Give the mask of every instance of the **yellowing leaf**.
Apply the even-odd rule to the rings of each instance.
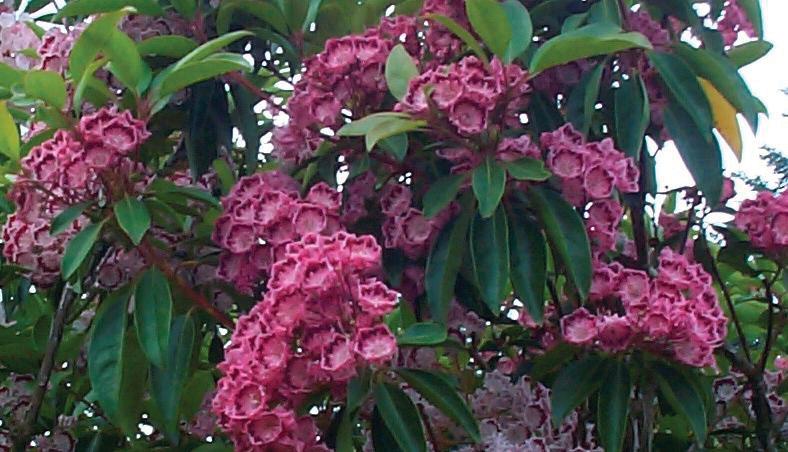
[[[739,161],[742,159],[742,151],[743,147],[742,138],[736,114],[736,110],[720,92],[715,88],[713,84],[703,78],[699,78],[699,82],[705,93],[709,101],[713,114],[714,126],[731,148]]]

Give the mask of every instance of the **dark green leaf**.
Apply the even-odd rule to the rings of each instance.
[[[518,180],[541,181],[547,180],[552,175],[545,167],[543,161],[527,157],[509,162],[504,163],[509,175]]]
[[[620,28],[608,23],[600,23],[585,26],[560,35],[547,41],[536,51],[531,61],[529,71],[533,76],[547,69],[573,61],[594,56],[611,54],[633,48],[643,48],[648,49],[653,48],[646,37],[639,33],[633,32],[624,33]]]
[[[445,378],[420,369],[406,369],[402,368],[396,370],[397,374],[410,386],[421,394],[424,398],[463,428],[477,444],[481,440],[478,424],[472,413],[465,402],[457,393],[456,389],[448,384]]]
[[[241,55],[230,53],[217,53],[195,62],[178,67],[161,79],[161,84],[159,90],[159,95],[163,97],[181,90],[189,86],[197,83],[229,72],[238,71],[248,72],[252,70],[251,64]]]
[[[696,183],[707,199],[709,205],[716,205],[721,195],[723,179],[722,170],[722,159],[719,145],[715,137],[700,133],[694,124],[689,113],[676,102],[670,102],[664,112],[664,122],[679,151],[685,164],[694,178]]]
[[[197,48],[199,44],[192,39],[178,35],[168,35],[164,36],[155,36],[144,40],[137,44],[137,49],[140,55],[145,56],[151,55],[156,56],[162,56],[174,58],[180,58]]]
[[[15,122],[8,109],[5,101],[0,101],[0,154],[4,155],[13,161],[19,160],[20,155],[20,144],[19,133]]]
[[[145,273],[137,285],[135,295],[134,319],[137,335],[145,355],[152,364],[159,367],[165,367],[165,359],[170,340],[170,327],[172,312],[172,298],[169,283],[163,274],[156,267],[151,267]]]
[[[489,60],[479,44],[473,36],[462,26],[452,19],[443,15],[433,14],[428,14],[426,19],[434,20],[445,27],[454,34],[461,39],[475,55],[486,64],[489,64]]]
[[[129,296],[129,290],[125,288],[109,295],[101,304],[93,324],[90,345],[88,351],[88,371],[93,392],[103,411],[111,418],[116,418],[119,410],[122,384],[124,347],[124,341],[127,319],[127,307]]]
[[[385,425],[401,449],[410,452],[427,452],[426,443],[420,415],[410,398],[400,388],[388,383],[380,383],[373,390],[377,408]]]
[[[707,432],[707,421],[706,412],[702,397],[696,390],[692,382],[687,379],[684,374],[666,365],[657,364],[655,368],[655,376],[661,392],[665,399],[675,411],[687,419],[696,437],[698,443],[702,445],[705,441]]]
[[[126,11],[116,11],[102,16],[90,23],[80,35],[74,44],[69,56],[69,69],[72,80],[78,86],[90,64],[93,63],[100,51],[109,47],[111,41],[114,35],[119,32],[117,29],[118,22],[126,15]],[[74,5],[80,2],[73,2],[68,5]],[[110,3],[103,0],[98,0],[103,3]]]
[[[559,426],[570,412],[576,408],[595,392],[603,383],[606,370],[605,362],[599,357],[595,355],[589,355],[562,368],[553,385],[551,399],[553,425]]]
[[[503,59],[504,63],[508,64],[527,50],[532,41],[533,33],[533,27],[529,13],[519,0],[507,0],[500,4],[505,11],[511,28],[512,33],[512,37],[508,45]]]
[[[506,172],[502,166],[491,156],[487,156],[483,162],[473,170],[472,177],[472,187],[479,204],[479,212],[482,217],[487,218],[493,215],[500,202],[504,192],[506,183]]]
[[[763,22],[761,6],[761,2],[758,0],[739,0],[738,3],[745,11],[749,20],[753,27],[756,33],[756,35],[759,39],[763,39]]]
[[[355,416],[350,415],[347,409],[344,409],[340,415],[341,419],[336,434],[336,443],[335,452],[355,452],[355,447],[353,441],[353,435]]]
[[[346,124],[337,131],[337,136],[363,136],[367,134],[373,129],[381,124],[391,120],[398,119],[405,120],[410,119],[410,116],[404,113],[392,112],[383,112],[379,113],[375,113],[362,118],[358,119]]]
[[[638,160],[646,131],[650,122],[650,110],[649,101],[644,83],[638,74],[629,79],[622,81],[620,86],[615,92],[614,98],[615,106],[615,127],[617,147],[628,156]]]
[[[368,151],[371,151],[380,141],[413,131],[419,130],[426,125],[426,121],[419,120],[392,118],[392,119],[379,123],[368,132],[365,137],[365,144]]]
[[[575,86],[570,95],[567,104],[567,118],[574,126],[579,131],[583,134],[587,134],[590,127],[599,95],[600,85],[605,65],[599,63],[595,69],[584,74],[579,83]]]
[[[631,385],[628,369],[623,361],[617,361],[608,367],[608,371],[604,378],[605,383],[600,388],[598,404],[597,418],[600,440],[606,452],[618,452],[622,450],[623,442],[626,431]]]
[[[401,133],[381,140],[379,143],[380,148],[392,155],[399,161],[403,161],[407,155],[409,144],[409,139],[407,133]]]
[[[73,237],[67,245],[61,263],[61,271],[63,279],[69,279],[79,267],[88,255],[99,236],[104,222],[89,224],[81,231]]]
[[[556,253],[567,270],[567,275],[577,289],[580,296],[585,299],[590,288],[592,275],[590,244],[581,218],[574,208],[570,205],[556,192],[544,187],[531,187],[528,194],[542,225],[553,252]]]
[[[149,213],[143,202],[135,198],[130,197],[126,197],[114,205],[114,212],[119,225],[132,241],[135,245],[139,245],[144,235],[149,229],[151,225],[151,221]]]
[[[4,87],[9,88],[16,84],[23,82],[24,78],[24,72],[21,71],[4,63],[0,62],[0,87]]]
[[[218,177],[220,182],[223,194],[227,194],[231,190],[235,183],[235,177],[232,170],[228,164],[224,159],[220,158],[215,160],[214,161],[212,166],[214,171]]]
[[[691,67],[680,58],[672,54],[657,52],[649,52],[649,59],[655,67],[675,99],[690,115],[696,126],[696,130],[705,135],[711,136],[712,116],[711,110],[708,100]]]
[[[24,82],[25,92],[31,97],[42,100],[48,104],[60,110],[64,109],[66,104],[67,99],[66,84],[60,74],[50,71],[37,70],[28,72],[25,76]]]
[[[236,10],[241,10],[249,16],[254,17],[264,22],[269,25],[278,32],[284,34],[289,34],[287,23],[281,9],[269,2],[261,2],[258,0],[223,0],[219,9],[216,20],[216,26],[217,30],[220,34],[224,34],[228,32],[233,15]]]
[[[87,201],[73,205],[64,210],[53,219],[50,229],[50,234],[54,236],[60,234],[70,227],[77,218],[82,215],[86,208],[92,204]]]
[[[374,451],[399,452],[408,452],[402,449],[397,445],[397,441],[392,433],[387,427],[382,417],[379,409],[376,406],[373,410],[371,425],[371,434]]]
[[[497,0],[466,0],[465,5],[468,18],[474,30],[482,39],[490,50],[501,58],[504,58],[512,38],[512,30],[511,25],[507,16],[507,12]]]
[[[510,264],[510,256],[507,217],[503,206],[499,206],[491,218],[486,219],[476,215],[471,223],[470,244],[471,257],[475,277],[483,299],[492,313],[496,315],[500,312],[501,303],[507,295],[506,290],[509,282]]]
[[[418,346],[435,345],[443,343],[447,338],[447,331],[446,326],[435,322],[424,322],[412,324],[408,327],[397,337],[398,346]]]
[[[140,349],[138,339],[130,329],[125,335],[122,359],[122,374],[117,415],[114,420],[121,428],[126,435],[134,435],[138,432],[140,417],[142,413],[147,387],[147,365],[145,357]]]
[[[197,9],[197,0],[171,0],[171,3],[178,13],[183,16],[187,19],[191,20],[193,17]]]
[[[119,10],[124,7],[131,6],[140,13],[145,15],[158,16],[163,15],[164,11],[155,0],[74,0],[68,2],[58,13],[53,20],[56,22],[65,17],[80,16],[87,16],[99,13],[105,13]]]
[[[220,207],[219,201],[208,192],[199,188],[191,187],[184,187],[178,186],[169,181],[162,179],[156,179],[149,185],[149,190],[158,194],[177,194],[189,199],[199,201],[213,207]]]
[[[385,76],[390,91],[396,99],[402,100],[407,93],[410,81],[412,79],[419,75],[418,69],[412,58],[405,49],[402,44],[398,44],[392,50],[388,57],[385,68]]]
[[[774,45],[769,42],[760,40],[762,41],[756,41],[748,42],[732,48],[728,52],[728,57],[736,66],[740,68],[755,62],[763,57],[770,52]]]
[[[510,230],[509,235],[509,240],[511,264],[511,279],[515,294],[523,303],[532,319],[538,323],[542,323],[544,308],[544,293],[546,278],[546,244],[539,227],[522,214],[515,213],[509,217]]]
[[[446,176],[435,181],[425,195],[423,199],[423,209],[425,217],[432,218],[449,205],[456,197],[462,184],[468,177],[464,174],[455,174]]]

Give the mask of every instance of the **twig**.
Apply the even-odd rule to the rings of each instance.
[[[774,331],[774,319],[775,313],[773,307],[774,304],[771,283],[767,278],[763,281],[765,289],[765,293],[768,305],[767,306],[768,317],[767,318],[767,329],[765,345],[760,359],[759,368],[762,374],[765,370],[768,358],[773,343]]]

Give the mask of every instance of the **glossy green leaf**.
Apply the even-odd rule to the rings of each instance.
[[[371,436],[373,447],[375,451],[397,452],[408,452],[398,446],[397,441],[392,433],[388,428],[385,423],[379,409],[376,406],[373,410],[371,422]]]
[[[410,116],[404,113],[390,112],[382,112],[380,113],[375,113],[353,121],[340,128],[337,133],[338,136],[363,136],[367,134],[373,129],[383,123],[396,119],[400,119],[405,120],[410,119]]]
[[[104,223],[100,222],[91,224],[85,227],[77,234],[72,238],[66,246],[61,263],[61,271],[63,279],[69,279],[79,267],[88,255],[99,236]]]
[[[641,48],[648,49],[653,48],[646,37],[636,32],[623,32],[620,28],[608,23],[600,23],[585,26],[569,32],[560,34],[544,43],[535,53],[531,61],[529,71],[533,76],[552,67],[585,58],[601,55],[611,54],[633,48]]]
[[[180,15],[189,20],[192,19],[197,9],[197,0],[171,0],[172,5]]]
[[[501,58],[504,58],[512,38],[512,30],[506,11],[497,0],[466,0],[465,5],[468,18],[474,30],[482,39],[490,50]]]
[[[603,384],[606,371],[605,362],[599,357],[595,355],[589,355],[577,361],[573,361],[561,369],[551,389],[552,419],[553,425],[557,426],[561,424],[566,416],[594,393]]]
[[[460,216],[452,222],[444,226],[431,250],[427,261],[425,273],[425,290],[432,319],[443,324],[446,323],[450,304],[454,296],[454,289],[457,276],[466,247],[466,241],[471,215],[471,209],[466,208]]]
[[[281,9],[270,2],[262,2],[258,0],[223,0],[216,16],[216,26],[217,30],[220,34],[224,34],[228,32],[235,12],[240,10],[249,16],[255,17],[270,26],[279,33],[285,34],[289,34],[288,25]]]
[[[538,323],[542,322],[544,310],[544,294],[546,279],[547,258],[546,253],[546,244],[543,236],[537,225],[524,215],[516,213],[509,216],[509,242],[511,265],[511,276],[512,284],[516,297],[522,301],[532,319]]]
[[[396,161],[403,161],[407,155],[409,144],[409,139],[407,133],[399,133],[401,134],[394,135],[381,140],[378,144],[381,149],[390,154],[398,160]]]
[[[127,197],[115,203],[113,209],[119,225],[132,241],[136,245],[138,246],[146,232],[150,229],[151,223],[150,215],[144,203],[136,198]]]
[[[199,44],[195,40],[179,35],[167,35],[165,36],[155,36],[144,40],[137,44],[137,49],[140,55],[145,56],[161,56],[175,58],[182,58],[190,52],[197,48]]]
[[[366,150],[371,151],[380,141],[409,132],[420,130],[426,125],[426,121],[409,119],[393,118],[379,123],[370,129],[365,138]]]
[[[638,160],[645,134],[650,122],[650,106],[645,86],[640,76],[636,75],[627,80],[623,80],[614,95],[615,133],[617,147],[628,156]]]
[[[177,443],[178,436],[179,408],[181,396],[188,376],[195,336],[195,329],[194,320],[188,315],[175,317],[172,326],[164,367],[151,366],[151,392],[163,418],[164,428],[170,442]]]
[[[144,63],[135,43],[129,36],[115,29],[108,43],[101,51],[109,60],[108,70],[125,86],[135,92],[143,92],[147,87],[150,82],[151,76],[151,69]]]
[[[117,29],[117,23],[128,13],[125,11],[116,11],[111,13],[105,14],[90,23],[80,35],[76,41],[69,55],[69,69],[72,81],[78,85],[83,77],[90,64],[94,62],[99,53],[104,49],[108,48],[114,35],[119,32]]]
[[[186,187],[178,186],[169,181],[160,178],[154,180],[149,186],[148,188],[151,192],[163,195],[170,194],[175,194],[183,197],[201,202],[213,207],[220,207],[219,201],[213,196],[208,191],[194,187]]]
[[[20,142],[19,133],[15,122],[8,109],[5,101],[0,101],[0,154],[4,155],[13,161],[20,159]]]
[[[254,34],[248,31],[237,31],[224,34],[216,38],[201,45],[175,63],[172,69],[176,70],[190,64],[202,61],[211,55],[217,52],[223,48],[243,38],[248,37]]]
[[[227,194],[235,184],[235,176],[227,161],[221,158],[214,160],[212,166],[219,179],[221,185],[222,193]]]
[[[406,328],[397,338],[397,342],[399,346],[425,346],[441,344],[447,340],[447,331],[446,326],[435,322],[421,322],[415,323]]]
[[[385,76],[390,91],[398,101],[403,99],[407,93],[410,80],[419,75],[418,69],[412,58],[401,43],[393,48],[388,57],[385,68]]]
[[[690,115],[695,124],[697,131],[704,135],[711,136],[712,116],[711,110],[708,100],[691,67],[677,56],[671,54],[659,52],[648,52],[649,59],[657,70],[675,99]]]
[[[504,63],[509,64],[516,58],[525,52],[531,44],[533,35],[533,26],[530,16],[528,12],[519,0],[507,0],[500,4],[505,11],[512,32],[512,36],[503,58]]]
[[[19,70],[16,68],[4,63],[0,62],[0,87],[4,87],[9,88],[16,84],[23,82],[24,78],[24,72]]]
[[[666,365],[656,365],[654,375],[659,386],[661,394],[674,410],[686,419],[695,434],[698,444],[704,444],[707,433],[707,420],[706,411],[702,396],[697,392],[692,382],[686,378],[684,374]]]
[[[603,72],[605,68],[605,64],[598,64],[596,68],[584,74],[577,85],[575,85],[569,97],[567,104],[567,118],[580,133],[586,135],[590,127],[599,95],[600,88]]]
[[[503,163],[510,176],[518,180],[537,181],[542,181],[546,180],[552,175],[551,172],[546,169],[543,161],[527,157],[525,157],[514,161]]]
[[[155,366],[164,367],[166,355],[170,340],[170,332],[172,313],[172,297],[169,284],[165,276],[156,267],[151,267],[145,273],[137,285],[134,297],[134,322],[141,347],[149,361]]]
[[[626,434],[626,429],[629,407],[630,395],[632,388],[628,369],[625,362],[617,361],[608,367],[607,373],[604,377],[604,383],[600,388],[597,409],[597,420],[600,441],[607,452],[619,452],[623,450],[623,441]]]
[[[472,189],[478,201],[479,207],[479,212],[483,218],[488,218],[493,215],[500,202],[504,192],[506,183],[506,170],[491,156],[487,156],[484,161],[473,170],[472,175]]]
[[[411,387],[421,394],[425,399],[464,429],[475,442],[481,442],[481,437],[478,424],[471,411],[463,399],[457,394],[457,390],[447,383],[447,379],[428,371],[417,369],[407,369],[401,368],[396,370],[397,374]]]
[[[309,0],[307,12],[303,22],[302,29],[303,32],[307,32],[309,29],[312,23],[314,23],[317,18],[320,8],[323,2],[322,0]]]
[[[127,307],[129,296],[129,290],[124,288],[107,296],[101,304],[93,323],[90,343],[88,351],[88,372],[93,391],[102,409],[111,418],[116,418],[119,409],[122,384],[124,345],[124,341],[127,319]]]
[[[338,452],[355,452],[355,447],[353,441],[353,435],[355,416],[351,416],[347,409],[343,409],[341,413],[341,419],[337,429],[335,451]]]
[[[64,109],[66,104],[67,98],[66,85],[61,75],[51,71],[35,70],[26,73],[24,81],[25,92],[31,97],[42,100],[49,105],[60,110]]]
[[[729,50],[727,55],[731,62],[740,68],[756,62],[770,52],[774,46],[773,44],[767,41],[760,40],[758,41],[753,41],[741,44]]]
[[[582,219],[575,209],[558,193],[545,187],[531,187],[528,194],[546,235],[551,248],[567,270],[567,275],[574,285],[582,299],[586,299],[591,283],[592,273],[590,243]]]
[[[451,202],[455,200],[460,189],[464,181],[467,180],[467,176],[463,174],[453,174],[441,178],[435,181],[424,196],[423,201],[423,210],[425,217],[432,218],[448,206]]]
[[[435,14],[428,14],[426,17],[437,22],[445,27],[463,41],[470,50],[486,64],[489,64],[489,60],[476,39],[462,26],[452,19],[446,16]]]
[[[118,424],[126,435],[135,435],[138,431],[139,420],[143,410],[147,388],[147,364],[146,359],[141,349],[136,335],[132,330],[128,330],[125,335],[121,361],[122,365],[122,372],[117,413],[113,421]]]
[[[86,201],[70,206],[55,217],[52,222],[50,228],[50,234],[54,236],[63,232],[69,228],[77,218],[83,214],[83,213],[91,203]]]
[[[388,383],[380,383],[374,388],[373,392],[377,408],[385,425],[390,432],[397,444],[402,450],[410,452],[426,452],[427,448],[420,414],[411,400],[400,388]]]
[[[699,133],[691,118],[691,114],[684,109],[677,102],[670,102],[664,112],[664,123],[675,143],[684,162],[694,179],[698,187],[707,198],[710,205],[716,205],[721,196],[723,180],[722,169],[722,159],[719,144],[713,135],[709,136]]]
[[[169,73],[161,80],[161,84],[159,90],[159,95],[163,97],[172,94],[192,85],[230,72],[237,71],[250,72],[253,66],[241,55],[229,53],[218,53],[207,57],[200,61],[181,66]]]
[[[104,13],[116,11],[128,6],[132,7],[141,14],[153,16],[159,16],[164,14],[163,10],[156,0],[74,0],[66,3],[64,7],[56,14],[54,21],[56,22],[65,17],[82,16],[87,16],[99,13]]]
[[[510,264],[510,257],[507,216],[504,208],[500,205],[492,217],[486,219],[480,216],[475,216],[471,224],[470,243],[471,259],[475,277],[484,302],[493,314],[498,314],[502,302],[507,295],[506,291],[509,282]]]

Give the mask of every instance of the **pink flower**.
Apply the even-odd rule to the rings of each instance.
[[[570,314],[561,318],[560,325],[562,335],[567,342],[577,345],[586,345],[592,343],[597,336],[598,326],[598,319],[583,307],[577,309]]]
[[[599,320],[597,327],[598,328],[597,339],[600,347],[604,350],[610,352],[619,352],[624,350],[629,346],[633,333],[630,323],[629,318],[616,315],[604,316]]]
[[[355,352],[366,361],[375,364],[382,364],[392,359],[396,353],[397,347],[395,338],[384,324],[379,324],[373,327],[359,329],[356,334],[355,344]]]
[[[449,120],[457,129],[460,134],[467,135],[474,135],[482,132],[487,128],[488,116],[488,110],[475,95],[462,95],[452,106],[449,112]]]
[[[387,288],[381,281],[374,281],[371,283],[359,284],[358,289],[359,304],[365,312],[374,316],[384,315],[392,311],[396,306],[398,302],[398,294]]]

